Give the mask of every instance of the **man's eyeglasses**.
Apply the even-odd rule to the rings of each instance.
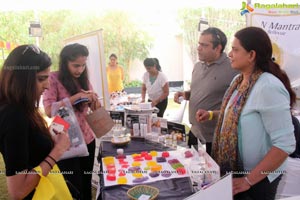
[[[30,50],[37,54],[38,55],[39,55],[41,51],[40,50],[36,45],[30,44],[32,45],[28,45],[24,50],[22,53],[23,56],[28,50]]]

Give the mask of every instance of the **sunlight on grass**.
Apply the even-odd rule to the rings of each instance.
[[[5,167],[2,155],[0,153],[0,186],[1,184],[0,191],[0,198],[1,200],[4,199],[8,199],[8,195],[7,188],[6,180],[5,171]]]

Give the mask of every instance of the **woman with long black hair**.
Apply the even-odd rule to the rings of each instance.
[[[199,122],[209,119],[219,117],[215,132],[212,150],[212,156],[219,165],[222,174],[229,173],[233,173],[233,189],[234,199],[238,199],[271,200],[275,199],[277,187],[285,168],[285,161],[289,154],[293,152],[295,148],[295,140],[290,109],[295,102],[296,96],[292,88],[288,77],[284,71],[272,60],[272,46],[270,38],[263,29],[256,27],[248,27],[238,31],[235,35],[229,55],[232,67],[240,72],[232,82],[224,97],[220,111],[208,111],[200,110],[196,113],[196,117]]]
[[[168,104],[169,86],[168,81],[166,75],[162,72],[161,67],[157,58],[146,58],[144,61],[144,65],[147,71],[148,72],[145,72],[143,77],[142,92],[142,102],[145,102],[146,90],[148,93],[148,101],[151,102],[152,107],[156,106],[159,110],[158,117],[163,117],[163,115],[166,109]]]
[[[60,53],[59,68],[59,72],[52,72],[49,77],[50,83],[49,89],[45,91],[43,98],[44,107],[47,115],[51,118],[51,109],[52,105],[59,103],[63,105],[63,99],[68,98],[72,105],[73,105],[76,100],[81,99],[87,99],[88,101],[73,106],[76,117],[83,134],[90,156],[70,158],[57,162],[61,170],[71,172],[64,174],[65,179],[71,182],[80,193],[80,199],[91,199],[91,182],[95,151],[95,138],[92,130],[86,120],[87,111],[89,106],[93,110],[97,109],[100,105],[96,94],[93,90],[88,78],[87,67],[87,58],[89,54],[87,47],[77,43],[75,44],[70,44],[64,47]],[[71,188],[70,186],[70,191],[75,191]]]
[[[11,199],[32,199],[36,194],[35,188],[39,185],[42,178],[46,178],[50,176],[56,180],[61,179],[63,187],[57,189],[61,191],[52,193],[56,199],[71,199],[71,196],[61,174],[56,171],[57,175],[51,175],[51,170],[56,169],[56,162],[70,146],[69,136],[63,132],[59,133],[55,136],[51,137],[48,127],[39,110],[39,101],[43,91],[49,88],[48,78],[50,73],[51,59],[47,54],[34,45],[21,45],[14,49],[6,59],[0,73],[0,151],[3,156],[6,171],[8,192]],[[44,194],[44,198],[49,199],[50,197]]]

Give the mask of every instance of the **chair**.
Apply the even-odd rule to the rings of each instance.
[[[186,107],[187,101],[185,100],[183,100],[180,105],[180,107],[176,112],[172,113],[167,116],[166,117],[167,120],[173,122],[178,123],[182,123],[183,118],[185,109]]]

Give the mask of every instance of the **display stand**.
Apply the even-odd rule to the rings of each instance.
[[[146,134],[150,132],[151,132],[151,127],[152,113],[155,112],[155,109],[140,109],[136,108],[133,106],[126,106],[124,111],[125,113],[125,127],[130,130],[131,135],[135,137],[145,137]]]

